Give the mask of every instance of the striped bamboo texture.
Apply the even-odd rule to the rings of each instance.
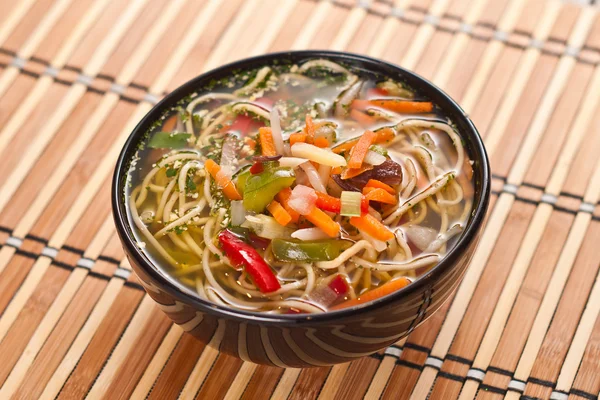
[[[600,13],[585,1],[525,0],[22,0],[0,2],[0,306],[0,399],[152,398],[245,399],[498,399],[596,399],[600,391],[600,206]],[[125,260],[110,216],[110,178],[115,159],[130,130],[161,96],[197,74],[230,61],[271,51],[306,48],[345,50],[381,58],[411,69],[436,83],[462,104],[480,130],[489,152],[494,175],[493,196],[486,228],[470,268],[452,300],[410,336],[382,352],[357,361],[328,368],[282,370],[239,361],[200,344],[168,320],[141,289]]]

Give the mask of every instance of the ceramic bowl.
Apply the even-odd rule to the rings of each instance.
[[[398,66],[379,60],[353,54],[323,51],[296,51],[270,54],[242,60],[223,66],[192,79],[169,94],[152,109],[135,128],[126,142],[117,162],[113,180],[112,203],[115,222],[125,251],[135,272],[148,294],[169,317],[191,335],[221,351],[251,362],[286,367],[300,367],[321,366],[347,362],[377,352],[407,335],[440,308],[460,283],[477,245],[490,197],[490,172],[488,159],[481,139],[475,127],[462,109],[446,94],[427,80]],[[191,290],[164,273],[154,265],[136,245],[124,203],[124,185],[129,163],[142,136],[163,112],[210,81],[228,76],[232,70],[252,69],[276,61],[297,63],[314,58],[324,58],[335,62],[349,64],[365,72],[405,82],[439,106],[454,123],[461,134],[470,159],[474,161],[474,197],[473,210],[465,230],[458,241],[441,262],[410,285],[392,294],[358,307],[320,314],[270,315],[227,308],[203,300]]]

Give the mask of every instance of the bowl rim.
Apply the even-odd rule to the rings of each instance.
[[[124,144],[117,160],[113,176],[111,197],[113,217],[115,221],[116,228],[129,256],[134,258],[139,267],[155,281],[161,285],[160,289],[206,313],[221,317],[242,321],[281,326],[315,325],[321,323],[330,323],[360,314],[368,314],[379,308],[384,307],[436,281],[436,278],[455,265],[475,239],[483,224],[490,198],[491,175],[489,162],[483,142],[475,126],[461,107],[448,95],[430,81],[413,72],[392,63],[366,56],[352,53],[326,50],[303,50],[276,52],[247,58],[232,62],[206,72],[184,83],[168,94],[147,113],[135,127]],[[324,58],[341,62],[345,61],[358,68],[363,65],[370,66],[364,70],[387,76],[393,74],[404,80],[410,81],[410,85],[418,90],[426,90],[428,97],[436,97],[434,102],[443,109],[451,120],[465,130],[461,132],[463,139],[468,139],[469,145],[467,150],[476,162],[474,169],[474,179],[477,172],[481,188],[478,195],[473,198],[474,209],[471,211],[472,217],[465,230],[454,247],[444,256],[440,262],[411,284],[390,294],[359,306],[317,314],[268,314],[225,307],[203,299],[168,275],[161,272],[140,249],[135,243],[122,195],[121,187],[127,174],[126,168],[137,144],[147,130],[162,114],[166,110],[186,96],[193,93],[213,77],[221,75],[232,69],[246,69],[278,59],[293,59],[295,63],[301,59]]]

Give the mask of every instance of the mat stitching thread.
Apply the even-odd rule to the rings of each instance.
[[[569,392],[569,394],[577,395],[578,396],[583,397],[590,400],[597,400],[598,398],[598,396],[578,389],[571,389]]]
[[[592,61],[580,58],[580,53],[585,50],[600,54],[600,49],[585,45],[579,49],[568,45],[565,39],[550,37],[544,41],[533,38],[530,32],[514,29],[511,34],[531,38],[526,46],[511,41],[508,32],[499,32],[494,25],[486,22],[479,22],[472,24],[463,22],[461,17],[450,14],[439,16],[428,13],[425,9],[417,7],[410,7],[406,10],[392,7],[388,13],[383,13],[372,10],[368,5],[365,9],[367,13],[376,14],[383,17],[393,17],[405,22],[416,24],[430,24],[440,31],[451,33],[463,32],[475,39],[487,41],[498,40],[503,42],[508,46],[524,49],[529,48],[538,48],[542,53],[558,56],[570,56],[575,58],[580,62],[593,65],[597,65],[600,61]],[[11,64],[21,72],[37,78],[42,75],[49,75],[57,82],[69,85],[75,82],[83,83],[91,90],[103,94],[109,91],[120,95],[120,90],[110,89],[106,91],[93,88],[94,79],[99,79],[114,83],[117,78],[101,72],[95,76],[83,76],[81,68],[70,65],[63,66],[62,70],[74,71],[80,75],[72,82],[56,79],[56,70],[49,70],[39,73],[27,70],[24,65],[29,61],[35,62],[50,67],[50,62],[35,56],[27,58],[21,58],[12,50],[0,48],[0,53],[13,57]],[[405,17],[407,10],[423,14],[422,20],[416,20]],[[545,50],[545,45],[550,43],[559,44],[565,48],[560,51]],[[445,27],[440,25],[442,20],[451,20],[459,23],[458,27],[454,28]],[[493,32],[490,37],[473,32],[477,26]],[[127,86],[148,92],[149,88],[144,85],[132,83]],[[353,8],[353,6],[342,3],[338,3],[334,0],[330,2],[337,6]],[[123,100],[136,103],[142,101],[124,96]]]

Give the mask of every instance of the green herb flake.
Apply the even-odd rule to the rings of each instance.
[[[192,176],[188,176],[186,180],[186,190],[189,192],[195,191],[197,188],[197,186],[195,182],[194,181]]]
[[[174,177],[177,173],[177,169],[173,168],[168,168],[166,171],[166,176],[169,177]]]

